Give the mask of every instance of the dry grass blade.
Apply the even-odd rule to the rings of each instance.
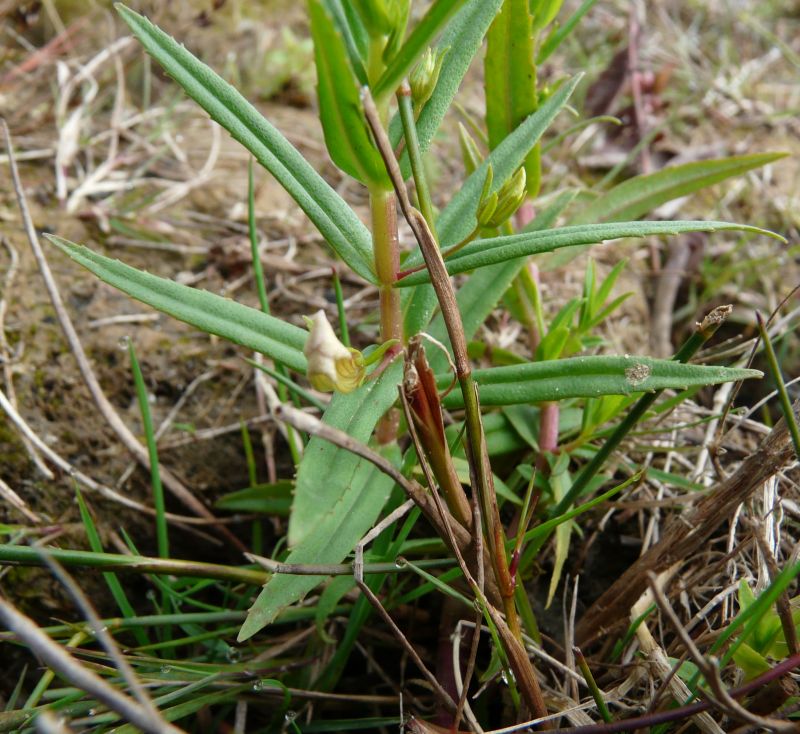
[[[65,651],[62,647],[41,631],[34,621],[21,613],[5,599],[0,596],[0,620],[45,663],[55,671],[78,688],[93,696],[143,731],[155,734],[181,734],[183,730],[165,722],[160,717],[154,718],[151,713],[137,702],[120,692]]]
[[[150,468],[147,450],[122,420],[106,396],[96,377],[60,295],[59,290],[42,249],[30,214],[14,156],[9,130],[5,120],[0,119],[4,135],[14,187],[26,234],[59,322],[85,382],[99,411],[126,447],[145,468]],[[201,517],[211,520],[215,517],[175,476],[162,467],[160,471],[163,484],[188,508]],[[225,527],[219,526],[218,531],[236,547],[246,550],[241,541]]]
[[[797,732],[797,723],[761,717],[751,713],[735,700],[726,689],[722,681],[716,660],[710,660],[705,658],[683,626],[656,580],[655,574],[650,571],[647,575],[651,590],[662,613],[666,616],[689,653],[693,661],[705,678],[708,685],[713,693],[713,703],[731,718],[756,727],[760,730],[784,733]],[[707,691],[706,695],[712,696]]]
[[[583,646],[607,633],[625,619],[631,607],[647,587],[647,573],[658,573],[694,555],[720,525],[731,517],[739,505],[747,500],[764,482],[789,464],[795,457],[794,447],[785,421],[781,419],[755,452],[748,456],[735,472],[712,488],[704,498],[684,516],[674,517],[665,527],[660,541],[642,556],[615,581],[589,609],[576,627],[576,638],[579,645]],[[800,402],[792,406],[796,416],[800,412]]]

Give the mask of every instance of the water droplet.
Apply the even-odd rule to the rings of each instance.
[[[241,653],[239,649],[234,647],[228,647],[226,655],[228,660],[231,662],[238,662],[241,656]]]
[[[146,598],[150,601],[154,601],[156,598],[156,593],[154,589],[149,589],[146,593]]]
[[[406,569],[408,564],[406,559],[402,556],[398,556],[395,560],[395,567],[399,569]]]
[[[130,336],[126,335],[119,339],[118,344],[119,349],[124,350],[122,351],[127,351],[129,347],[131,341]]]
[[[263,681],[259,679],[259,680],[254,681],[253,685],[252,687],[254,692],[259,692],[263,690],[264,685]]]
[[[170,673],[172,668],[168,665],[162,665],[160,669],[160,673],[165,675]]]
[[[90,717],[92,717],[96,715],[96,713],[95,709],[92,708],[87,711],[87,715]]]
[[[286,723],[293,723],[296,719],[298,715],[297,711],[292,710],[288,710],[285,714],[284,718]]]

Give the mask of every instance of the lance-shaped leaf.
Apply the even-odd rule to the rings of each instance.
[[[432,43],[435,38],[450,18],[465,4],[465,0],[436,0],[402,45],[397,54],[391,61],[378,81],[373,88],[373,95],[378,102],[385,97],[394,93],[402,81],[409,73],[422,54]]]
[[[784,241],[780,235],[753,226],[714,221],[690,221],[673,222],[651,221],[617,222],[589,225],[576,225],[540,231],[524,232],[518,234],[474,241],[445,260],[448,272],[452,275],[518,258],[575,246],[586,246],[620,238],[679,234],[689,232],[712,232],[724,230],[746,231],[769,236]],[[425,269],[404,277],[399,283],[400,286],[415,285],[429,281],[429,274]]]
[[[560,400],[568,398],[585,398],[606,395],[622,395],[666,389],[680,389],[759,377],[763,374],[756,370],[687,364],[674,361],[635,356],[587,356],[478,370],[472,372],[479,389],[482,406],[507,405]],[[456,390],[443,400],[444,407],[453,408],[463,407],[463,398]],[[449,384],[451,376],[444,375],[436,378],[440,388]]]
[[[94,252],[85,247],[52,235],[45,236],[75,261],[92,272],[102,280],[142,302],[210,334],[215,334],[253,350],[260,352],[298,372],[306,372],[306,360],[302,350],[308,335],[306,331],[267,314],[210,292],[190,287],[150,274]]]
[[[393,482],[370,464],[350,453],[318,438],[312,438],[305,450],[298,474],[290,523],[290,543],[295,544],[286,561],[290,563],[325,564],[341,562],[373,525],[388,498]],[[342,430],[358,441],[367,441],[380,418],[396,399],[402,366],[398,362],[390,367],[376,380],[347,395],[337,394],[325,414],[324,422]],[[300,600],[326,577],[277,575],[271,578],[255,601],[239,634],[239,640],[245,640],[270,623],[283,608]]]
[[[582,207],[571,221],[576,224],[605,221],[619,221],[639,218],[665,203],[785,157],[785,153],[767,153],[738,156],[721,159],[700,161],[666,168],[655,173],[636,176],[621,183]],[[558,267],[568,262],[582,252],[584,248],[564,251],[546,259],[539,265],[548,269]]]
[[[480,49],[483,39],[503,0],[469,0],[447,26],[436,47],[437,52],[445,52],[444,61],[434,91],[420,112],[416,125],[421,152],[427,151],[473,59]],[[402,136],[402,124],[397,114],[390,125],[390,136],[394,147],[398,144]],[[410,170],[407,153],[403,153],[401,163],[404,176],[409,176]]]
[[[344,38],[322,0],[308,0],[318,82],[318,94],[321,122],[328,151],[335,164],[345,172],[363,183],[384,184],[388,187],[388,177],[382,160],[370,137],[363,112],[360,95],[361,86],[350,62]]]
[[[534,62],[534,42],[533,23],[529,0],[505,0],[502,9],[493,22],[487,35],[487,48],[484,64],[484,82],[486,105],[486,123],[490,150],[498,147],[507,136],[531,114],[535,111],[537,106],[536,69]],[[524,161],[528,180],[527,189],[533,196],[538,192],[540,173],[539,145],[532,148]]]
[[[699,161],[662,169],[655,173],[636,176],[619,184],[584,207],[574,219],[575,223],[628,220],[640,217],[667,202],[686,195],[729,178],[765,165],[786,156],[786,153],[768,153],[737,156],[719,159]]]
[[[372,283],[377,281],[372,269],[372,254],[371,237],[368,230],[353,211],[273,125],[268,122],[240,93],[185,48],[142,16],[121,5],[117,5],[117,10],[148,52],[183,89],[195,101],[253,155],[255,159],[271,173],[301,207],[333,249],[354,271]]]

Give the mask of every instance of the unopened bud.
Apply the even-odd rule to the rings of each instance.
[[[492,194],[487,194],[492,182],[487,173],[487,181],[489,185],[484,184],[484,190],[477,214],[478,222],[481,227],[490,228],[497,228],[506,222],[510,216],[514,214],[525,199],[526,193],[526,173],[524,168],[519,168],[503,185],[498,191]]]
[[[413,102],[415,109],[419,110],[431,97],[438,81],[444,59],[447,49],[435,51],[429,47],[423,54],[419,62],[409,76],[409,84],[411,89]]]
[[[315,389],[322,391],[338,391],[344,393],[352,392],[363,383],[365,376],[364,358],[359,351],[345,346],[336,336],[323,310],[320,310],[311,317],[305,317],[310,333],[303,351],[307,359],[307,377]]]

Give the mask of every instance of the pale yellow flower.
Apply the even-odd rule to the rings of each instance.
[[[338,391],[344,393],[352,392],[363,383],[365,376],[365,368],[363,356],[359,351],[345,346],[336,336],[322,309],[310,317],[305,317],[310,333],[303,351],[307,359],[307,377],[315,389],[322,391]]]

